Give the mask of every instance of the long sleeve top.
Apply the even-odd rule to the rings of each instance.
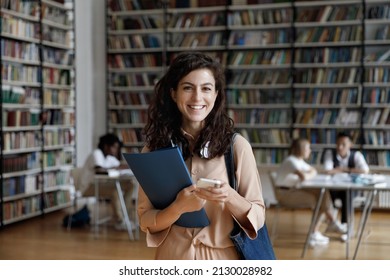
[[[140,225],[141,229],[146,233],[146,238],[147,246],[152,247],[156,247],[156,259],[237,259],[238,257],[233,244],[229,237],[230,232],[233,228],[233,218],[231,213],[223,203],[206,202],[204,208],[210,221],[210,225],[203,228],[186,228],[178,226],[174,224],[164,230],[152,234],[147,228],[156,224],[156,216],[159,210],[154,208],[140,186],[139,191],[139,197],[138,210]],[[235,139],[234,148],[235,170],[238,189],[238,193],[250,202],[251,207],[246,216],[249,227],[245,228],[240,225],[250,237],[255,237],[258,229],[263,226],[265,219],[265,208],[262,193],[262,188],[256,163],[251,146],[247,140],[239,134]],[[218,179],[228,183],[228,176],[224,156],[211,159],[202,158],[197,155],[194,155],[185,161],[194,183],[200,178]],[[144,152],[149,151],[145,147]],[[189,141],[193,141],[190,136]]]

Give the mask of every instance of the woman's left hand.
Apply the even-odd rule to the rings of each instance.
[[[220,187],[197,188],[196,188],[194,192],[197,197],[210,201],[219,202],[223,202],[225,203],[229,201],[235,193],[236,193],[228,183],[223,182],[220,186]]]

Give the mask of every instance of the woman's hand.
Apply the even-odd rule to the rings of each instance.
[[[178,194],[174,203],[178,210],[182,213],[197,211],[201,209],[204,205],[206,201],[200,197],[198,197],[195,193],[195,188],[196,190],[195,184],[191,186],[187,187],[180,191]]]
[[[218,187],[198,188],[195,189],[195,192],[196,196],[202,199],[215,202],[228,202],[236,192],[228,183],[222,182],[222,184]]]

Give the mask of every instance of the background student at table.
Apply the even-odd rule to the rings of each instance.
[[[275,190],[279,192],[278,199],[288,199],[292,203],[310,203],[314,209],[320,194],[320,190],[300,189],[294,188],[298,183],[312,178],[317,175],[317,170],[305,161],[309,159],[311,152],[310,144],[307,139],[299,138],[292,141],[290,150],[290,154],[281,164],[277,171],[276,185],[279,187]],[[322,213],[326,216],[328,223],[327,231],[333,231],[341,234],[345,233],[347,229],[338,222],[333,215],[334,211],[329,192],[326,191],[320,207],[320,213]],[[321,219],[317,219],[314,230],[310,237],[309,241],[311,246],[321,245],[325,245],[329,243],[329,237],[323,235],[320,231]]]
[[[117,136],[111,133],[107,133],[99,138],[98,146],[88,157],[85,162],[81,173],[80,184],[80,188],[83,196],[94,196],[94,178],[95,174],[107,174],[108,169],[128,169],[128,165],[125,163],[121,163],[120,158],[121,142]],[[107,196],[111,201],[112,208],[115,221],[115,228],[118,230],[125,230],[127,229],[124,221],[120,203],[115,186],[115,184],[112,180],[111,182],[99,183],[99,194],[102,196]],[[121,185],[124,193],[125,204],[129,206],[132,201],[132,194],[135,184],[129,179],[127,184],[122,183]]]
[[[340,132],[336,138],[336,148],[332,150],[327,150],[324,155],[323,166],[324,164],[324,169],[327,174],[350,173],[361,174],[365,174],[369,173],[369,167],[363,155],[360,151],[351,151],[352,143],[352,138],[348,133],[344,132]],[[330,192],[334,205],[338,198],[342,203],[341,214],[341,223],[347,223],[347,214],[348,216],[346,198],[347,200],[346,191],[339,191],[331,190]],[[356,192],[353,192],[350,198],[350,206],[353,207],[352,199],[356,196]]]

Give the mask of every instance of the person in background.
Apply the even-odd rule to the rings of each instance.
[[[324,157],[323,164],[325,172],[332,175],[342,173],[365,174],[369,173],[369,167],[363,155],[360,151],[351,151],[352,143],[352,139],[350,135],[344,132],[340,132],[336,138],[336,149],[332,150],[328,150],[324,153]],[[337,191],[331,190],[330,193],[334,206],[338,198],[341,202],[341,222],[345,224],[347,223],[347,216],[348,212],[347,205],[347,198],[346,191]],[[353,206],[352,201],[356,194],[354,191],[350,198],[351,212]]]
[[[98,147],[89,155],[84,164],[80,180],[80,189],[84,197],[85,196],[94,196],[94,178],[95,174],[108,174],[108,169],[128,169],[127,164],[121,163],[120,158],[121,141],[119,139],[115,134],[107,133],[99,138]],[[115,219],[115,228],[118,230],[126,230],[126,226],[123,217],[121,206],[115,186],[116,185],[112,182],[107,183],[99,183],[99,192],[100,196],[106,196],[110,199],[112,207],[114,219]],[[121,184],[124,194],[126,205],[133,203],[132,198],[132,193],[134,185],[130,180],[130,184]]]
[[[230,148],[234,132],[233,121],[228,117],[225,107],[226,98],[225,91],[225,73],[219,62],[206,54],[197,52],[186,52],[178,55],[172,62],[168,70],[155,86],[155,95],[149,107],[148,121],[145,127],[146,144],[142,152],[152,151],[170,146],[172,142],[181,148],[182,154],[193,181],[197,182],[199,178],[217,179],[222,182],[219,188],[210,187],[205,189],[199,188],[195,184],[182,189],[171,204],[163,209],[155,209],[140,185],[138,211],[141,230],[145,232],[147,247],[156,247],[155,259],[211,259],[215,260],[240,259],[236,249],[229,236],[235,220],[251,238],[255,238],[259,229],[265,224],[265,207],[262,193],[262,189],[255,158],[250,144],[243,136],[237,135],[233,144],[236,176],[238,185],[236,192],[229,184],[224,154]],[[174,224],[183,213],[197,211],[202,207],[205,211],[211,223],[207,227],[187,228]]]
[[[282,162],[277,171],[276,183],[279,193],[278,197],[284,197],[289,200],[294,199],[297,203],[305,201],[311,204],[314,209],[320,194],[320,190],[298,189],[294,188],[296,185],[305,180],[311,179],[317,175],[317,170],[305,161],[309,159],[311,152],[309,140],[302,138],[292,140],[290,151],[290,155]],[[334,211],[329,192],[326,191],[319,212],[324,214],[329,224],[333,231],[338,233],[343,234],[347,231],[346,227],[341,225],[339,221],[337,221],[333,215]],[[314,230],[310,237],[309,243],[311,246],[322,245],[327,245],[329,242],[329,237],[323,235],[320,231],[321,219],[317,219]]]

